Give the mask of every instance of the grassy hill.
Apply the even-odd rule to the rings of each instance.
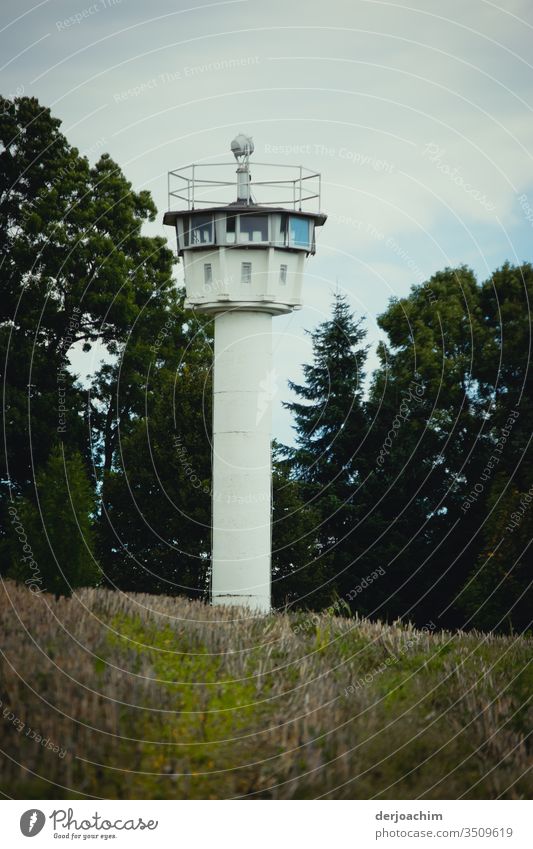
[[[11,798],[222,798],[248,796],[255,798],[521,798],[529,795],[528,702],[532,691],[531,640],[482,634],[438,632],[430,622],[426,630],[315,614],[274,614],[253,620],[238,610],[213,609],[184,599],[86,589],[70,599],[35,594],[9,581],[1,591],[0,626],[3,653],[0,684],[1,790]]]

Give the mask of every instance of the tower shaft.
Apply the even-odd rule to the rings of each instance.
[[[269,612],[271,604],[271,437],[272,399],[276,389],[272,366],[272,317],[268,312],[231,310],[215,316],[215,352],[213,382],[213,463],[212,604],[242,604],[258,612]]]

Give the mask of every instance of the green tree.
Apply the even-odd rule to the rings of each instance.
[[[0,100],[0,237],[2,250],[0,320],[0,336],[5,354],[3,361],[6,419],[6,490],[3,500],[3,513],[18,494],[35,503],[33,480],[47,464],[59,438],[67,454],[79,452],[91,473],[92,486],[99,499],[96,530],[99,558],[118,583],[116,536],[109,527],[111,501],[128,485],[122,454],[131,458],[140,473],[140,457],[150,464],[149,446],[141,443],[147,412],[162,387],[176,383],[175,398],[186,398],[186,367],[199,359],[183,307],[183,299],[172,278],[173,257],[163,238],[143,236],[142,225],[155,218],[156,210],[148,191],[135,192],[115,162],[105,153],[93,167],[70,143],[60,131],[60,121],[33,98],[5,99]],[[103,364],[91,378],[88,390],[78,384],[71,365],[72,350],[82,347],[87,352],[94,344],[105,350]],[[180,422],[182,412],[171,404],[166,411],[189,434],[199,430],[202,412],[184,401],[188,421]],[[129,535],[143,534],[142,512],[127,520]],[[134,588],[128,569],[123,582]],[[142,588],[161,589],[156,580]],[[122,545],[132,548],[134,539],[125,538]],[[176,539],[175,519],[170,538]]]
[[[393,300],[377,322],[388,338],[377,347],[381,366],[373,374],[368,407],[373,424],[368,446],[376,467],[368,482],[368,501],[372,505],[371,518],[375,527],[367,558],[368,566],[382,565],[386,573],[376,586],[373,614],[390,619],[404,617],[423,625],[445,611],[439,624],[458,624],[455,597],[478,550],[473,528],[480,503],[466,522],[461,511],[464,484],[469,478],[476,479],[482,469],[485,415],[472,372],[485,335],[479,301],[480,290],[473,272],[465,267],[440,271],[422,285],[413,286],[408,297]]]
[[[367,424],[363,397],[367,346],[363,345],[366,334],[361,321],[354,318],[345,297],[337,292],[334,297],[331,317],[310,333],[313,351],[313,362],[303,366],[305,382],[301,384],[290,383],[290,387],[300,400],[284,405],[294,414],[297,448],[287,451],[293,474],[300,483],[302,500],[312,508],[316,519],[313,536],[316,553],[313,561],[316,565],[315,592],[321,604],[326,604],[349,588],[353,579],[351,565],[359,547],[355,530],[364,508],[358,497],[358,492],[363,480],[365,463],[363,453]]]
[[[533,299],[533,268],[529,262],[517,267],[507,263],[494,272],[481,288],[480,297],[486,334],[482,351],[474,373],[480,392],[490,409],[487,425],[489,429],[485,450],[485,473],[479,477],[478,488],[484,487],[479,499],[483,505],[483,514],[479,523],[479,553],[467,572],[467,580],[459,601],[471,624],[483,629],[521,631],[531,628],[533,597],[531,582],[531,540],[533,536],[532,482],[533,478],[533,371],[531,367],[531,331],[530,306]]]
[[[23,487],[32,479],[32,467],[46,461],[57,427],[57,375],[69,365],[69,355],[74,345],[88,350],[96,342],[105,347],[111,356],[118,356],[125,347],[137,319],[148,311],[160,313],[177,302],[171,275],[172,255],[161,237],[146,237],[140,232],[144,221],[153,220],[157,212],[148,192],[135,193],[117,165],[105,153],[93,167],[61,133],[59,120],[33,98],[24,97],[11,101],[0,97],[0,246],[2,250],[2,299],[0,307],[0,327],[6,352],[4,366],[7,389],[6,403],[13,416],[5,433],[11,485]],[[63,432],[62,440],[88,457],[88,430],[81,431],[72,425]],[[72,383],[67,377],[69,398],[78,410],[82,406]],[[30,440],[39,432],[43,436],[35,454],[30,459]],[[105,440],[113,440],[113,429],[103,435]]]
[[[16,499],[10,510],[22,528],[30,550],[26,555],[15,534],[12,520],[11,553],[9,575],[33,585],[40,590],[68,596],[75,587],[97,585],[102,577],[94,556],[93,522],[95,507],[94,492],[87,476],[83,461],[78,453],[68,457],[61,447],[56,447],[44,468],[37,474],[35,483],[36,501],[27,498]]]
[[[522,632],[532,628],[532,600],[531,546],[533,538],[533,486],[530,491],[520,492],[504,472],[500,472],[495,478],[486,501],[486,520],[483,525],[481,537],[482,543],[477,559],[471,570],[459,599],[460,606],[466,613],[468,625],[487,631]]]
[[[179,317],[171,315],[154,341],[144,381],[142,414],[127,418],[125,427],[117,423],[117,447],[110,466],[103,469],[101,513],[98,525],[98,547],[100,560],[109,584],[127,589],[205,597],[208,586],[210,556],[211,498],[211,328],[191,321],[186,332],[180,325]],[[188,343],[184,345],[184,334],[188,336]]]
[[[316,544],[315,530],[319,522],[319,514],[316,507],[305,502],[302,485],[291,472],[292,463],[284,457],[285,450],[275,442],[273,450],[273,489],[272,544],[272,592],[273,606],[277,609],[295,606],[318,610],[325,604],[322,588],[326,581],[325,563]],[[326,593],[328,599],[330,595],[329,589]]]

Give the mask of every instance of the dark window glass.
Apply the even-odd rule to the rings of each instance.
[[[201,214],[190,215],[190,227],[189,244],[193,245],[212,244],[214,240],[213,235],[214,230],[213,223],[213,216]]]
[[[236,216],[232,215],[226,215],[226,243],[231,244],[235,243],[236,239]]]
[[[239,242],[264,242],[268,241],[268,215],[246,214],[241,214],[239,219],[240,223],[240,227]]]

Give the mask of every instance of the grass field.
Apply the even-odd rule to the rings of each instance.
[[[145,595],[126,596],[102,589],[84,589],[70,599],[34,594],[10,581],[3,585],[0,610],[2,650],[0,692],[1,790],[11,798],[326,798],[434,799],[439,798],[523,798],[532,794],[527,772],[532,757],[527,735],[531,726],[531,640],[521,637],[496,637],[488,634],[439,632],[431,623],[419,632],[403,624],[387,625],[320,614],[274,614],[260,618],[242,618],[242,611],[214,609],[185,599]]]

